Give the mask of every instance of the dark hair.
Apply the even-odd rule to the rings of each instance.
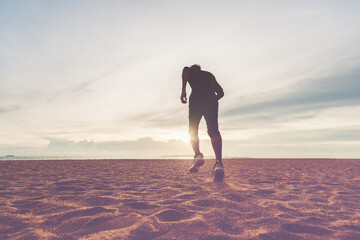
[[[196,72],[200,71],[201,69],[200,65],[195,64],[191,66],[190,69],[191,71]]]

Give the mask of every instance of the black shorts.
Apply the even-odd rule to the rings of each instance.
[[[198,129],[201,118],[204,116],[207,126],[207,131],[210,137],[220,136],[220,133],[218,129],[218,101],[213,101],[215,102],[209,102],[202,104],[189,104],[189,132],[192,137],[198,137]]]

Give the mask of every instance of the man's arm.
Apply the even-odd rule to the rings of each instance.
[[[187,103],[186,92],[186,86],[190,71],[190,68],[188,67],[184,67],[183,71],[182,72],[182,91],[181,96],[180,98],[182,103],[186,104]]]
[[[217,100],[219,100],[224,96],[224,92],[221,86],[219,85],[214,76],[213,75],[212,83],[213,81],[213,86],[216,96]]]
[[[224,96],[224,94],[223,90],[219,91],[216,91],[216,95],[218,101],[219,100]]]

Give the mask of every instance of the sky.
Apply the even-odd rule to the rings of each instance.
[[[240,0],[214,1],[160,0],[104,1],[85,0],[69,1],[14,1],[0,1],[0,156],[11,154],[18,156],[61,156],[108,158],[152,158],[172,156],[193,156],[188,137],[188,107],[180,102],[182,67],[200,63],[203,70],[212,72],[226,93],[220,101],[219,126],[223,139],[223,157],[237,157],[352,158],[360,157],[360,1],[320,1]],[[214,156],[203,119],[200,128],[201,149],[207,157]],[[192,92],[188,85],[187,96]]]

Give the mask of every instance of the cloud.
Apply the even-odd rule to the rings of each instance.
[[[296,158],[358,158],[358,147],[360,143],[360,126],[353,126],[355,127],[335,128],[313,129],[300,130],[296,129],[278,129],[268,132],[258,131],[254,134],[241,139],[235,139],[231,140],[227,138],[223,138],[224,153],[224,157],[256,157],[271,158],[275,157]],[[245,135],[248,130],[239,131],[239,136],[244,132]]]
[[[222,115],[229,118],[234,117],[247,117],[251,116],[257,118],[259,121],[264,120],[266,121],[297,116],[301,118],[308,118],[314,116],[317,111],[321,111],[328,108],[347,106],[357,106],[360,102],[360,95],[358,91],[360,88],[360,69],[334,77],[315,79],[308,79],[298,83],[286,89],[266,93],[252,98],[244,99],[236,106],[228,108],[222,112]]]
[[[286,145],[309,144],[313,144],[320,143],[324,144],[337,143],[360,143],[360,126],[355,127],[337,128],[313,129],[305,130],[287,129],[279,131],[266,133],[261,134],[261,136],[257,136],[241,140],[235,140],[236,143],[240,145],[281,145],[286,146]]]
[[[116,73],[126,68],[145,60],[145,56],[136,55],[132,55],[125,58],[125,59],[114,65],[110,68],[97,76],[91,79],[85,81],[79,84],[71,89],[71,92],[76,93],[80,93],[84,91],[87,91],[88,87],[92,84]]]
[[[173,109],[158,111],[147,112],[145,113],[135,115],[130,118],[129,121],[133,121],[142,122],[144,127],[159,128],[169,129],[180,128],[188,125],[188,110],[187,106],[183,105],[184,106]],[[180,105],[180,100],[179,103]]]
[[[7,145],[0,145],[0,154],[5,155],[12,154],[22,156],[46,156],[71,157],[104,158],[108,157],[117,158],[159,158],[164,155],[191,155],[190,145],[180,140],[156,141],[151,138],[142,138],[131,141],[118,141],[96,142],[92,140],[72,141],[65,139],[49,137],[43,137],[50,142],[46,147],[26,147]]]
[[[20,106],[18,105],[9,105],[7,106],[0,106],[0,114],[3,113],[7,113],[15,111],[20,110]]]

